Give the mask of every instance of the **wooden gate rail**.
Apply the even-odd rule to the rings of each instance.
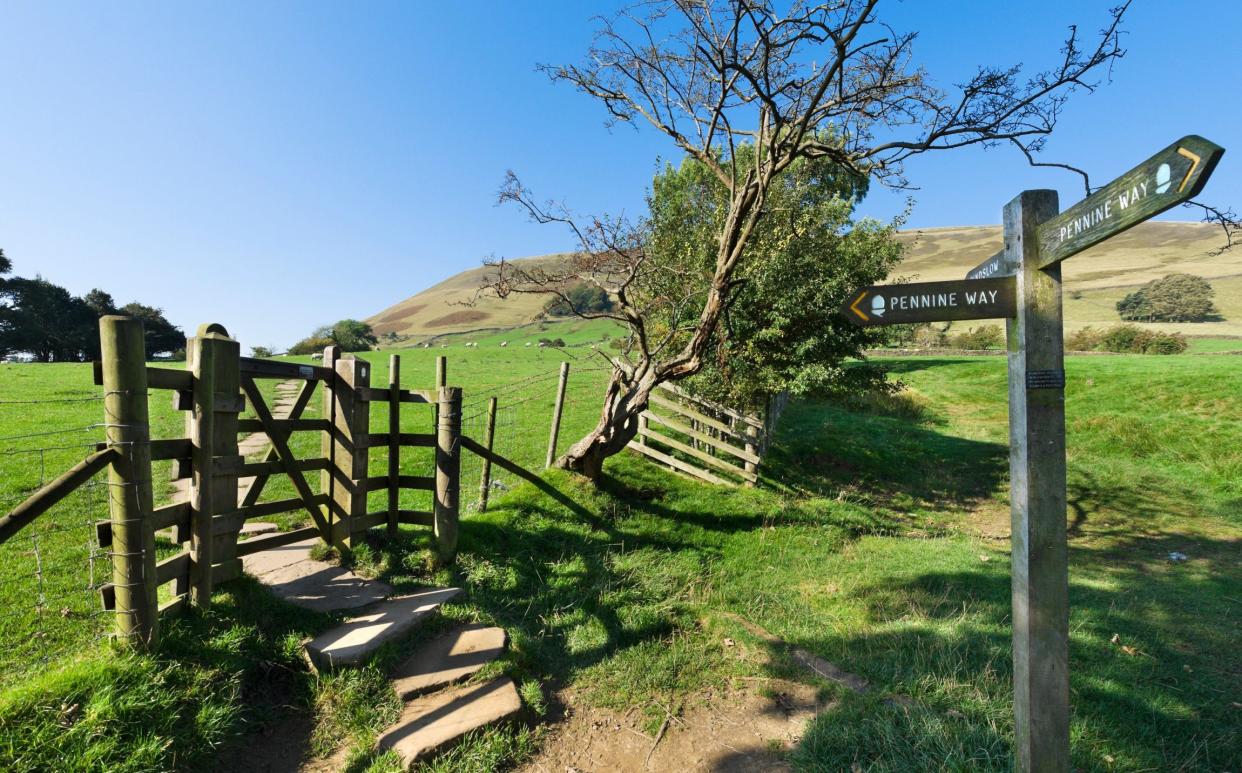
[[[106,448],[94,452],[70,469],[32,494],[6,515],[0,518],[0,545],[14,536],[22,529],[108,466],[115,456],[115,451]]]

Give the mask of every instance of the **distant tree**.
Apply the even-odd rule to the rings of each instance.
[[[606,312],[612,310],[613,304],[607,293],[600,287],[580,282],[567,289],[564,294],[564,298],[555,298],[549,301],[545,308],[545,313],[556,317],[579,315],[589,312]]]
[[[39,277],[32,279],[14,277],[5,280],[0,287],[0,354],[27,352],[38,362],[67,361],[81,361],[98,354],[98,338],[94,314],[86,304],[63,288]]]
[[[12,265],[11,260],[4,255],[3,249],[0,249],[0,276],[10,273],[12,269]]]
[[[288,354],[295,355],[308,355],[322,352],[326,347],[335,344],[334,340],[325,336],[318,336],[312,335],[297,342],[288,349]]]
[[[273,348],[265,346],[251,346],[251,356],[255,358],[269,358],[274,356]]]
[[[84,302],[100,317],[117,313],[117,308],[112,295],[100,289],[96,288],[87,293],[83,298]]]
[[[183,330],[169,322],[165,317],[163,310],[136,302],[131,302],[120,308],[117,313],[142,320],[144,329],[147,356],[171,355],[186,346],[186,336]]]
[[[334,342],[347,352],[366,351],[375,346],[378,340],[369,324],[354,319],[344,319],[334,324],[331,329],[330,336]]]
[[[1213,304],[1214,289],[1204,277],[1180,273],[1153,280],[1138,290],[1127,295],[1115,305],[1121,318],[1128,321],[1169,322],[1196,322],[1203,321],[1217,312]]]
[[[327,346],[336,345],[346,352],[368,351],[377,344],[378,339],[370,325],[361,321],[350,319],[343,319],[331,325],[325,325],[315,329],[310,336],[296,343],[289,350],[290,354],[308,354],[320,352]]]

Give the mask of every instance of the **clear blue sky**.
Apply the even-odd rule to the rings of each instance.
[[[568,249],[573,244],[562,231],[529,224],[517,210],[493,206],[505,169],[513,168],[541,196],[561,198],[579,211],[639,211],[658,156],[673,157],[672,147],[651,131],[606,130],[600,106],[534,71],[535,62],[577,61],[591,38],[590,8],[582,2],[366,3],[56,3],[4,3],[0,24],[0,243],[21,275],[41,274],[79,294],[101,286],[122,302],[136,299],[161,307],[188,332],[204,321],[222,321],[243,344],[287,345],[320,323],[369,315],[493,254],[513,257]],[[1137,0],[1126,29],[1129,55],[1116,66],[1113,84],[1072,103],[1046,155],[1085,166],[1101,184],[1185,133],[1199,133],[1229,149],[1204,198],[1242,206],[1242,107],[1235,96],[1242,2]],[[920,30],[917,58],[945,86],[968,78],[977,63],[1044,65],[1053,61],[1067,23],[1095,31],[1113,0],[1052,0],[1037,3],[889,0],[883,14],[899,30]],[[1016,153],[967,151],[919,161],[908,169],[917,190],[912,227],[996,223],[1002,204],[1023,188],[1058,187],[1064,207],[1082,196],[1076,180],[1062,172],[1030,170]],[[901,209],[906,194],[874,192],[862,211],[885,217]]]

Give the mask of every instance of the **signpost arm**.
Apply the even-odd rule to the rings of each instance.
[[[1069,771],[1068,591],[1068,554],[1066,538],[1066,475],[1063,332],[1060,264],[1040,269],[1038,226],[1057,214],[1058,200],[1054,190],[1025,191],[1004,208],[1005,261],[1016,269],[1017,316],[1007,322],[1010,443],[1012,595],[1015,737],[1015,769],[1022,772],[1065,773]]]

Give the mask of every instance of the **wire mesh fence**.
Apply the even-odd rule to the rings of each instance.
[[[111,630],[111,614],[102,610],[98,590],[112,578],[110,553],[99,545],[94,523],[108,516],[108,485],[102,473],[81,486],[0,546],[0,684],[100,639]],[[32,494],[93,453],[104,440],[103,392],[90,390],[67,392],[59,389],[35,390],[18,397],[0,398],[0,516],[10,512]]]

